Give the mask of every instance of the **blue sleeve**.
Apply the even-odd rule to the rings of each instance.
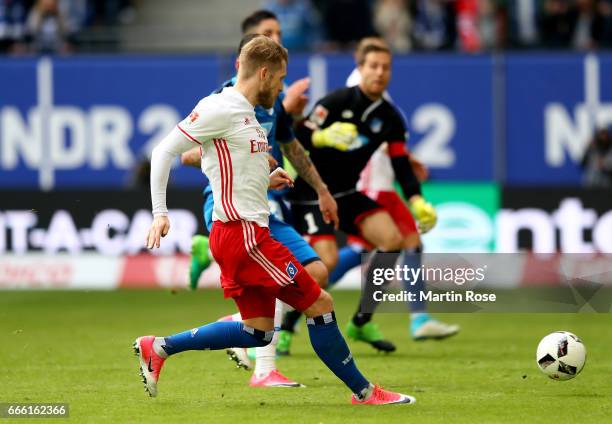
[[[233,79],[227,80],[219,87],[209,94],[216,94],[221,93],[223,89],[227,87],[231,87],[235,85],[236,77],[231,78]]]

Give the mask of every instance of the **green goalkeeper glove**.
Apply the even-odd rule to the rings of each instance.
[[[425,233],[431,230],[435,225],[437,221],[437,214],[433,206],[429,203],[420,195],[416,195],[410,198],[409,205],[413,213],[419,229],[421,233]]]
[[[313,146],[319,148],[329,147],[342,151],[346,151],[350,149],[352,145],[357,139],[358,133],[356,125],[344,122],[335,122],[325,129],[313,131],[312,138]]]

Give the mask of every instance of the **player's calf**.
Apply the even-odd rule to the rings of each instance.
[[[328,293],[318,287],[313,279],[305,271],[297,274],[293,284],[279,292],[279,298],[295,308],[302,310],[307,317],[307,323],[310,340],[314,350],[323,363],[350,389],[359,402],[366,402],[374,396],[375,388],[360,372],[346,343],[339,330],[333,308],[333,299]]]
[[[351,399],[353,404],[369,404],[414,403],[414,398],[403,394],[385,391],[371,384],[361,373],[358,369],[351,353],[337,326],[335,313],[331,311],[318,316],[312,316],[307,319],[308,328],[312,346],[319,357],[331,371],[349,387],[353,394]],[[321,306],[328,300],[324,299]]]

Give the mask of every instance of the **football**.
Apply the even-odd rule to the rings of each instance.
[[[580,373],[585,364],[586,356],[586,349],[580,338],[570,332],[564,331],[557,331],[546,336],[541,340],[537,348],[536,358],[537,364],[540,370],[551,378],[557,380],[568,380],[573,378]]]

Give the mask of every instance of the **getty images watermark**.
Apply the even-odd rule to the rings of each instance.
[[[404,254],[399,257],[389,254],[379,255],[373,260],[371,255],[364,255],[362,259],[361,276],[361,298],[360,311],[365,312],[403,312],[425,308],[432,312],[541,312],[545,313],[612,312],[612,255],[553,254],[539,255],[531,253],[507,254],[490,253],[486,254],[432,254]]]
[[[480,267],[455,268],[447,267],[427,267],[423,265],[417,268],[406,265],[397,265],[393,268],[372,268],[372,284],[381,288],[372,292],[372,299],[377,302],[492,302],[496,301],[496,293],[480,293],[473,290],[466,290],[462,292],[457,292],[453,290],[442,292],[427,290],[420,282],[434,281],[454,284],[458,286],[462,286],[467,283],[475,283],[484,281],[487,265]],[[384,287],[394,282],[400,283],[406,286],[411,286],[417,290],[411,290],[404,289],[396,293],[385,292]]]

